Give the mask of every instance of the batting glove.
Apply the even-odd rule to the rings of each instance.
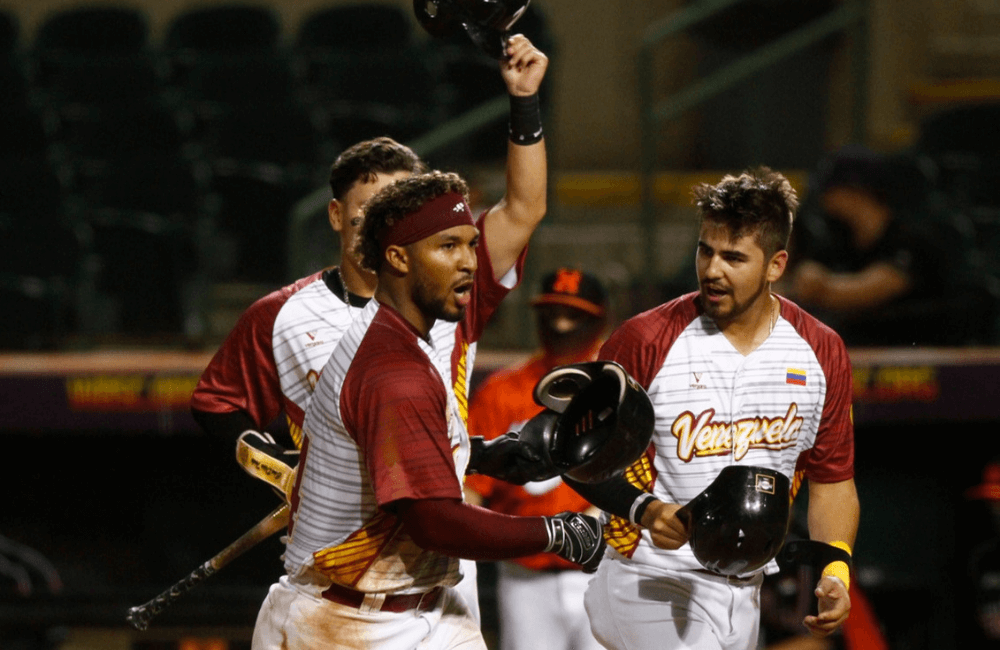
[[[595,573],[603,556],[606,544],[604,540],[601,525],[596,518],[576,512],[563,512],[551,517],[545,517],[549,538],[549,544],[545,551],[554,553],[571,562],[581,565],[586,573]]]
[[[545,480],[558,475],[558,471],[531,446],[522,441],[517,432],[509,432],[488,442],[478,436],[470,438],[471,452],[467,473],[484,475],[518,485],[523,485],[527,482]]]
[[[278,445],[268,433],[248,430],[240,435],[237,441],[236,454],[237,461],[246,472],[272,486],[279,495],[288,503],[296,476],[296,467],[299,457],[299,450],[289,450]]]

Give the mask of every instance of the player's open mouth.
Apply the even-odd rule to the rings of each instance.
[[[471,299],[471,290],[473,286],[473,281],[469,280],[463,282],[456,286],[454,290],[457,302],[461,305],[467,305]]]
[[[716,301],[720,300],[728,294],[728,290],[713,286],[707,286],[703,285],[702,292],[709,300]]]

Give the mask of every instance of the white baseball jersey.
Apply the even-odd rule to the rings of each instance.
[[[747,356],[742,355],[700,309],[694,292],[625,321],[603,346],[598,358],[617,361],[647,390],[655,410],[655,430],[649,452],[626,472],[627,479],[666,502],[686,504],[706,488],[724,467],[735,464],[761,466],[780,471],[791,479],[793,498],[804,477],[821,482],[835,482],[853,478],[853,425],[851,419],[852,378],[847,350],[837,334],[791,302],[780,298],[781,313],[769,337]],[[677,570],[701,569],[688,544],[673,552],[653,547],[649,533],[618,517],[613,517],[604,531],[611,546],[627,557],[655,567]]]
[[[462,498],[462,483],[468,459],[467,392],[454,390],[456,383],[465,383],[466,365],[491,314],[516,281],[523,264],[523,254],[513,270],[499,283],[493,279],[486,245],[478,246],[479,269],[466,317],[459,323],[436,323],[426,342],[398,312],[373,300],[352,324],[327,362],[305,416],[303,455],[292,501],[293,517],[285,558],[286,571],[294,577],[314,569],[333,581],[363,592],[401,593],[422,592],[438,585],[452,586],[459,580],[458,560],[419,548],[402,530],[398,517],[381,507],[399,499]]]
[[[204,411],[218,413],[241,410],[249,414],[261,429],[268,427],[281,412],[285,413],[290,432],[297,445],[301,444],[301,429],[305,411],[324,365],[350,323],[366,304],[366,299],[347,293],[336,269],[330,269],[307,277],[263,297],[246,310],[217,352],[202,376],[192,398],[192,407]]]

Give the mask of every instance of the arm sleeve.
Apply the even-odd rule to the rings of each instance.
[[[254,421],[246,412],[239,410],[220,413],[209,412],[191,408],[192,416],[204,431],[215,437],[229,441],[235,440],[245,431],[258,428]]]
[[[592,484],[587,484],[575,481],[566,476],[561,477],[565,483],[592,504],[604,511],[629,521],[631,516],[631,509],[637,498],[648,493],[631,484],[624,477],[616,477],[600,483]]]
[[[517,558],[542,552],[548,545],[548,532],[543,517],[519,517],[497,513],[453,499],[421,499],[400,501],[394,504],[405,530],[421,548],[450,556],[482,561],[491,561]]]

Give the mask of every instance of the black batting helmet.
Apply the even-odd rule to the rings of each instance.
[[[526,10],[530,0],[413,0],[414,10],[418,20],[428,33],[439,38],[449,38],[463,28],[474,43],[485,53],[495,59],[502,59],[505,54],[505,43],[510,29]]]
[[[678,511],[677,516],[688,525],[689,544],[697,560],[707,569],[716,573],[733,576],[753,572],[764,566],[777,555],[783,544],[789,525],[790,506],[788,477],[778,471],[764,467],[731,465],[723,469],[710,485],[690,502]]]
[[[621,472],[641,456],[649,446],[653,430],[654,418],[652,405],[647,394],[619,364],[607,360],[558,366],[545,375],[534,388],[535,402],[560,415],[552,425],[534,428],[527,436],[543,436],[544,440],[531,440],[531,444],[546,450],[557,472],[582,483],[601,482]]]

